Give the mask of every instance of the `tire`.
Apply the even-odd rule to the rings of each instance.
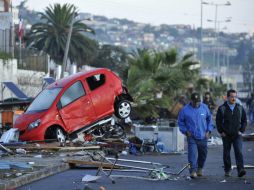
[[[126,134],[123,126],[118,123],[115,123],[115,125],[111,127],[113,128],[113,129],[111,133],[111,138],[122,138],[126,137]]]
[[[57,127],[55,130],[55,136],[58,142],[63,143],[65,143],[66,139],[66,136],[64,132],[61,128]]]
[[[131,105],[129,101],[127,100],[122,100],[118,102],[117,102],[115,106],[115,114],[118,118],[123,119],[124,119],[130,116],[132,108],[131,109]]]

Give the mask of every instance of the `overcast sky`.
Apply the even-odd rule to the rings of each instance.
[[[51,4],[58,3],[62,4],[65,3],[70,3],[78,7],[79,12],[93,13],[92,14],[105,16],[109,18],[126,18],[134,21],[156,25],[165,24],[187,24],[196,28],[201,26],[201,0],[28,0],[27,5],[31,10],[42,11]],[[220,28],[225,32],[254,32],[254,0],[229,0],[232,6],[223,6],[220,4],[225,4],[228,0],[202,0],[209,3],[213,3],[213,5],[203,5],[203,28],[214,28],[215,12],[215,4],[219,4],[217,15]],[[19,4],[22,0],[13,0],[13,5]],[[223,22],[231,17],[231,22],[227,23]],[[207,22],[208,18],[211,22]]]

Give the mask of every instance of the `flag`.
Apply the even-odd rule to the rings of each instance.
[[[20,39],[23,37],[24,30],[23,25],[23,20],[24,19],[20,18],[19,22],[18,35]]]

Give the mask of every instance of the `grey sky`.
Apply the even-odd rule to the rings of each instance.
[[[58,3],[71,3],[78,7],[79,12],[84,12],[106,16],[110,18],[126,18],[134,21],[146,23],[150,23],[154,25],[165,24],[188,24],[195,28],[200,27],[201,13],[201,0],[28,0],[27,4],[29,8],[38,11],[43,11],[47,5]],[[220,22],[220,29],[224,28],[224,32],[254,32],[254,0],[229,0],[232,6],[218,6],[218,11],[217,15]],[[214,28],[214,22],[207,22],[208,19],[215,20],[215,5],[203,5],[203,28]],[[227,0],[202,0],[206,2],[217,4],[223,4],[227,2]],[[13,0],[13,4],[15,5],[19,4],[22,0]],[[229,17],[232,17],[231,22],[227,23],[223,22]]]

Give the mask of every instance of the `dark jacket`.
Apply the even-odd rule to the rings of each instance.
[[[216,119],[216,124],[218,132],[220,133],[224,132],[228,137],[236,137],[238,136],[238,132],[244,132],[247,124],[247,120],[246,113],[243,107],[240,105],[236,103],[236,105],[234,108],[233,113],[227,103],[226,101],[224,104],[219,107],[217,112]],[[224,109],[221,107],[224,106]],[[241,112],[240,110],[241,108]]]

